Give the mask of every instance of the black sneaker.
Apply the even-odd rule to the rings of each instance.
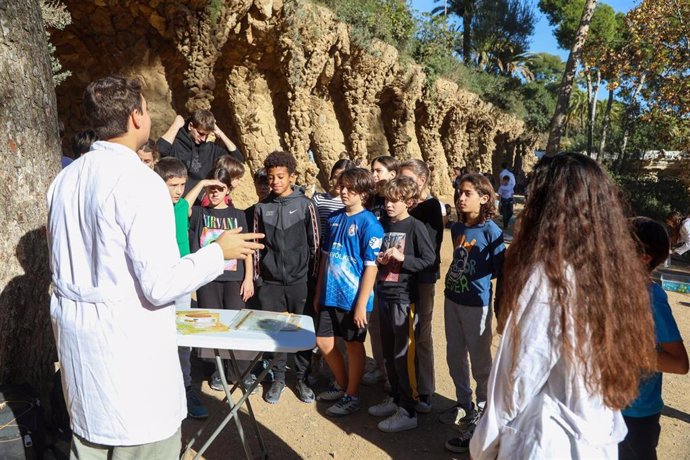
[[[313,403],[315,399],[315,395],[313,391],[307,384],[307,383],[301,380],[297,380],[296,387],[298,394],[300,400],[305,403]]]
[[[283,392],[285,388],[285,383],[280,381],[274,381],[266,393],[264,397],[265,401],[271,404],[276,404],[278,403]]]
[[[468,452],[471,438],[472,438],[473,432],[468,430],[463,432],[458,436],[449,440],[445,444],[445,448],[450,451],[456,453],[463,453]]]

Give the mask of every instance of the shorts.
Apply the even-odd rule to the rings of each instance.
[[[366,338],[367,332],[367,328],[358,328],[354,323],[354,312],[334,307],[321,307],[317,317],[318,323],[316,337],[342,337],[345,342],[364,342]],[[367,323],[369,320],[370,312],[366,313]]]

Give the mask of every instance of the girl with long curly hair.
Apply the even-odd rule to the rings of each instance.
[[[647,291],[648,278],[632,236],[629,221],[625,218],[618,188],[595,161],[578,153],[563,153],[545,158],[536,165],[525,207],[518,220],[513,241],[506,253],[504,272],[506,282],[502,293],[498,330],[503,334],[490,376],[487,404],[470,443],[471,456],[476,460],[502,458],[536,459],[541,458],[618,458],[617,444],[625,437],[626,428],[620,411],[636,398],[640,378],[653,371],[656,361],[653,323]]]

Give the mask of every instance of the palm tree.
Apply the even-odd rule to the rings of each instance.
[[[440,14],[447,15],[449,12],[463,19],[463,39],[462,48],[463,60],[466,65],[471,64],[471,52],[472,48],[471,37],[471,25],[473,17],[473,13],[476,0],[433,0],[436,2],[442,1],[444,5],[434,8],[431,14],[436,15]]]

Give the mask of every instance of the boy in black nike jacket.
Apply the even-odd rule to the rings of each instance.
[[[263,310],[299,314],[305,313],[308,291],[307,282],[310,277],[316,277],[319,242],[319,217],[313,202],[305,196],[302,190],[292,185],[297,165],[293,155],[276,150],[267,157],[264,164],[271,192],[269,196],[256,205],[254,215],[254,229],[265,234],[264,247],[255,259],[256,275],[261,278],[262,284],[258,292],[258,300]],[[314,402],[314,393],[306,383],[311,357],[311,349],[293,354],[297,376],[297,394],[304,403]],[[273,367],[274,381],[264,397],[270,404],[277,404],[285,387],[285,372],[287,357],[286,353],[280,353]]]

